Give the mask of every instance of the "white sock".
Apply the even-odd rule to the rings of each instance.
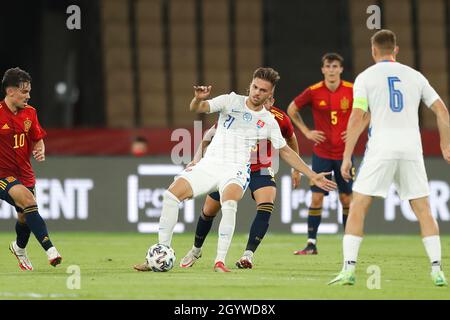
[[[180,202],[177,197],[170,192],[171,191],[166,190],[163,194],[163,206],[159,223],[159,229],[158,233],[159,237],[159,243],[169,246],[171,245],[173,230],[177,222],[178,218],[179,206],[178,206]]]
[[[192,252],[196,255],[197,255],[201,252],[201,248],[198,248],[194,246],[192,248]]]
[[[315,245],[316,245],[316,241],[318,240],[310,238],[307,240],[307,243],[311,243]]]
[[[235,227],[236,214],[237,208],[237,202],[233,200],[228,200],[222,203],[222,216],[219,227],[219,237],[218,241],[217,254],[215,262],[221,261],[225,264],[225,258],[227,254],[233,235]]]
[[[243,256],[247,256],[251,258],[252,258],[254,253],[252,252],[254,251],[249,250],[245,250],[243,254]]]
[[[441,246],[440,239],[439,235],[435,235],[433,236],[429,236],[422,239],[426,251],[431,263],[432,268],[432,272],[439,271],[441,270]]]
[[[343,238],[343,247],[344,263],[343,270],[346,271],[350,271],[354,272],[357,260],[357,259],[359,248],[363,238],[361,237],[348,234],[346,234]]]

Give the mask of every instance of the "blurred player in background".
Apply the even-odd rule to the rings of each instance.
[[[366,152],[353,188],[354,194],[343,242],[344,265],[341,273],[329,284],[351,285],[355,283],[354,271],[363,234],[364,219],[374,196],[386,197],[389,187],[394,183],[401,199],[409,201],[411,207],[419,221],[423,243],[431,263],[431,279],[436,286],[444,286],[448,285],[441,267],[441,246],[437,222],[432,216],[429,204],[429,186],[424,163],[419,124],[418,110],[421,99],[436,115],[442,153],[445,160],[450,164],[450,127],[448,110],[436,92],[430,85],[427,79],[419,72],[395,61],[398,51],[395,34],[389,30],[380,30],[371,37],[372,53],[375,64],[359,74],[355,81],[353,110],[347,127],[347,139],[341,171],[346,180],[351,180],[350,171],[352,164],[351,156],[358,138],[364,128],[364,117],[370,112],[370,135]]]
[[[276,186],[274,172],[271,166],[271,145],[270,141],[263,141],[258,143],[251,156],[251,169],[249,186],[252,196],[256,203],[257,211],[249,232],[249,236],[245,251],[242,256],[236,263],[237,268],[253,268],[253,257],[254,253],[263,239],[269,227],[269,221],[274,207],[274,203],[276,196]],[[220,201],[220,195],[217,191],[207,195],[202,211],[198,219],[193,247],[180,262],[180,266],[184,268],[191,267],[201,256],[201,249],[206,238],[211,228],[214,218],[221,208]],[[274,100],[271,96],[265,106],[274,116],[279,125],[282,135],[285,139],[288,146],[298,154],[298,145],[292,124],[288,116],[281,110],[273,106]],[[215,124],[206,134],[193,160],[189,165],[194,165],[200,161],[216,130]],[[300,172],[294,169],[291,175],[294,189],[299,185],[300,179]],[[263,142],[265,147],[260,147]]]
[[[142,157],[148,154],[148,141],[145,137],[141,136],[136,136],[133,140],[130,147],[130,154],[136,157]]]
[[[269,139],[274,147],[280,150],[281,157],[294,168],[302,172],[316,184],[325,189],[331,190],[336,186],[334,182],[327,180],[324,173],[318,174],[312,171],[292,149],[287,146],[279,127],[271,112],[264,108],[264,104],[271,95],[279,78],[278,72],[270,68],[259,68],[254,72],[248,96],[244,96],[233,93],[219,96],[210,100],[205,100],[210,96],[211,86],[196,86],[193,99],[190,105],[190,110],[200,113],[220,112],[217,131],[202,160],[194,166],[185,169],[165,192],[163,196],[163,208],[161,214],[159,229],[159,243],[170,246],[175,225],[178,219],[179,205],[181,201],[218,190],[220,194],[222,213],[222,217],[219,227],[219,236],[217,252],[214,268],[215,272],[230,272],[225,266],[225,259],[234,232],[237,206],[249,181],[250,162],[251,148],[255,147],[259,140]],[[145,265],[138,265],[134,268],[141,271],[146,271]]]
[[[335,180],[338,186],[340,200],[343,210],[343,224],[345,229],[352,192],[352,180],[346,181],[341,176],[340,169],[342,161],[345,142],[346,129],[351,110],[353,100],[352,83],[340,79],[343,71],[343,59],[338,53],[327,53],[322,58],[322,72],[324,76],[324,80],[307,88],[290,103],[287,112],[295,125],[308,139],[314,142],[312,161],[312,169],[316,172],[328,172],[333,171]],[[311,185],[312,197],[308,215],[308,235],[307,246],[302,250],[295,251],[294,254],[300,255],[317,254],[317,234],[321,219],[324,196],[329,195],[327,191]],[[307,105],[311,105],[314,122],[314,130],[309,129],[304,122],[298,111]],[[327,178],[331,179],[331,175]]]
[[[34,270],[25,250],[31,231],[47,254],[49,262],[54,267],[63,261],[60,255],[50,240],[45,222],[40,215],[34,195],[35,177],[30,161],[31,154],[38,162],[45,161],[45,147],[43,139],[46,134],[39,123],[35,109],[28,104],[31,88],[31,78],[29,74],[19,68],[14,68],[6,71],[2,80],[2,91],[4,95],[4,100],[0,102],[0,147],[2,155],[0,159],[0,198],[16,208],[18,219],[15,227],[17,238],[10,245],[10,250],[17,258],[20,268],[24,270]]]

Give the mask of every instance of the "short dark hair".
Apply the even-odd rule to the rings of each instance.
[[[338,61],[339,62],[341,67],[343,66],[344,60],[344,59],[340,54],[336,53],[328,53],[324,54],[321,61],[322,61],[322,67],[326,61],[330,61],[330,62],[334,61]]]
[[[390,30],[384,29],[382,29],[374,34],[371,38],[371,42],[373,46],[377,47],[378,49],[384,53],[389,53],[393,52],[396,46],[396,37],[395,33]]]
[[[32,79],[30,75],[25,71],[21,69],[18,67],[14,68],[11,68],[7,70],[4,74],[2,81],[2,92],[5,96],[6,94],[6,88],[9,87],[20,87],[20,84],[28,82],[31,83]]]
[[[257,78],[271,82],[271,84],[272,84],[274,88],[276,84],[280,78],[279,73],[275,70],[273,68],[267,67],[261,67],[257,69],[256,69],[253,74],[253,79]]]
[[[136,142],[148,144],[148,140],[143,136],[137,136],[133,138],[133,142]]]

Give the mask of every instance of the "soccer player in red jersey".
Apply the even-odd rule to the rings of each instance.
[[[18,219],[15,226],[17,237],[10,245],[10,250],[17,258],[20,268],[24,270],[34,270],[25,250],[31,231],[47,253],[49,263],[53,266],[60,264],[62,260],[60,255],[50,240],[44,220],[39,214],[36,200],[34,196],[35,176],[30,161],[31,154],[38,162],[45,161],[45,147],[43,139],[47,133],[40,126],[35,109],[28,105],[31,88],[31,78],[29,74],[19,68],[13,68],[6,71],[2,80],[2,89],[4,96],[4,100],[0,102],[0,147],[2,155],[0,159],[0,198],[16,208]]]
[[[238,268],[253,268],[253,255],[268,230],[270,217],[274,207],[274,203],[276,195],[276,185],[273,171],[271,167],[272,163],[271,146],[270,141],[260,141],[252,153],[250,171],[250,181],[248,186],[256,203],[257,211],[256,215],[251,226],[248,240],[245,251],[240,259],[235,263]],[[215,191],[207,196],[200,216],[198,220],[193,247],[180,262],[180,266],[184,268],[191,267],[197,259],[201,257],[201,249],[206,237],[210,230],[215,217],[221,208],[219,191]],[[281,132],[287,143],[298,154],[298,144],[291,121],[285,112],[273,106],[274,100],[275,99],[271,98],[265,106],[274,116],[280,127]],[[215,127],[212,127],[205,136],[202,142],[202,145],[190,165],[193,165],[200,160],[215,131]],[[300,172],[293,169],[292,173],[293,187],[295,188],[299,185],[300,179]]]
[[[353,83],[341,80],[341,74],[343,70],[343,58],[337,53],[326,53],[322,59],[322,72],[324,76],[324,80],[307,88],[290,103],[287,112],[295,126],[310,140],[314,142],[312,162],[312,169],[316,172],[334,172],[334,177],[338,186],[339,198],[343,208],[343,219],[344,229],[348,215],[352,192],[352,180],[346,182],[341,175],[340,169],[345,146],[346,128],[351,113],[353,100]],[[306,249],[295,251],[294,254],[304,255],[309,254],[317,254],[317,232],[320,224],[324,195],[328,195],[328,192],[315,186],[311,186],[312,198],[308,216],[308,239]],[[298,111],[307,105],[311,105],[314,122],[314,129],[308,129]],[[354,167],[351,172],[354,174]]]

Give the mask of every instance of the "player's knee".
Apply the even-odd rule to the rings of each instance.
[[[163,204],[168,205],[174,205],[178,206],[178,205],[180,202],[180,200],[172,193],[168,190],[166,190],[163,194]]]
[[[213,206],[207,205],[205,204],[202,210],[202,214],[207,217],[215,217],[217,215],[218,209],[214,208]]]
[[[340,201],[342,205],[344,208],[348,208],[350,206],[351,200],[351,195],[347,194],[341,194],[340,197]]]
[[[28,195],[24,197],[18,202],[19,206],[23,209],[30,207],[36,206],[37,204],[35,199],[32,195]]]
[[[237,209],[237,205],[238,205],[236,200],[227,200],[223,202],[222,203],[222,212],[225,213],[236,213]]]
[[[323,193],[315,192],[314,192],[311,199],[311,207],[315,208],[319,208],[322,207],[324,195]]]

